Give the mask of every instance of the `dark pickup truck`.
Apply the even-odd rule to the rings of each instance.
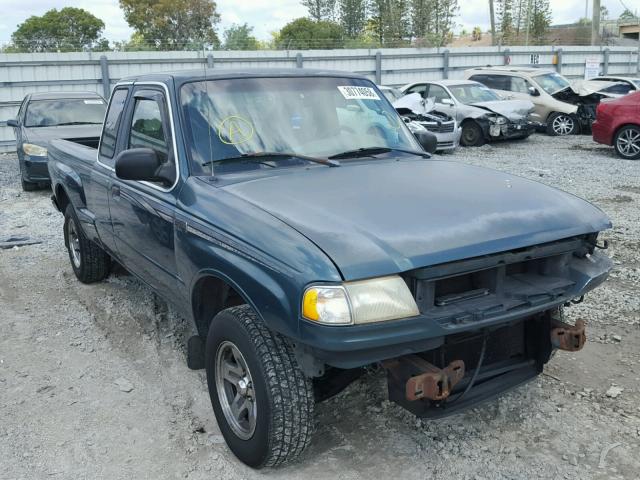
[[[598,250],[607,244],[597,239],[599,232],[612,226],[602,211],[583,200],[540,183],[488,169],[429,158],[383,94],[365,77],[347,73],[296,69],[251,71],[205,70],[141,76],[120,81],[113,90],[98,150],[63,140],[51,141],[49,165],[56,207],[65,215],[64,234],[73,270],[82,283],[105,279],[114,259],[192,319],[198,332],[189,341],[187,362],[191,368],[206,368],[210,399],[222,433],[235,456],[252,467],[276,466],[299,455],[312,438],[314,404],[340,391],[369,365],[381,366],[387,374],[389,398],[419,416],[436,417],[462,410],[536,377],[556,349],[579,350],[585,342],[584,323],[564,324],[561,310],[604,282],[613,263]]]

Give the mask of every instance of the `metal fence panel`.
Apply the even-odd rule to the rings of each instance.
[[[213,68],[314,68],[357,72],[383,84],[397,86],[426,79],[462,78],[465,69],[480,66],[509,64],[514,66],[531,65],[557,69],[570,78],[582,78],[586,58],[595,57],[600,59],[602,71],[606,67],[609,74],[639,75],[640,69],[640,49],[635,47],[535,46],[497,47],[429,48],[258,51],[91,52],[22,54],[0,54],[0,151],[9,151],[15,148],[13,133],[4,123],[7,119],[14,117],[21,101],[27,93],[47,91],[94,91],[104,95],[106,85],[108,90],[121,78],[155,72],[188,69],[202,69],[208,65]],[[103,74],[108,75],[103,84]],[[555,64],[561,58],[561,65]]]

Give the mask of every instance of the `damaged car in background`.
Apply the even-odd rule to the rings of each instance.
[[[539,68],[511,66],[507,67],[481,67],[465,70],[465,78],[477,81],[500,94],[502,98],[532,101],[535,106],[531,119],[544,127],[549,135],[560,136],[576,134],[590,129],[595,117],[596,108],[601,99],[620,96],[615,91],[609,92],[602,91],[603,88],[609,87],[615,89],[613,84],[605,85],[590,81],[577,82],[574,86],[563,76],[553,70]]]
[[[505,100],[485,86],[475,81],[461,80],[441,80],[415,83],[404,86],[401,90],[408,95],[414,93],[420,94],[424,99],[433,99],[438,111],[454,118],[461,127],[460,144],[464,146],[482,146],[486,141],[511,139],[525,139],[535,131],[535,124],[529,120],[529,115],[534,107],[533,102],[518,100]]]
[[[433,98],[425,99],[418,93],[411,93],[396,100],[392,103],[394,107],[414,133],[419,126],[434,134],[437,140],[437,151],[452,151],[459,145],[461,134],[461,128],[453,117],[445,113],[436,110],[435,102]]]

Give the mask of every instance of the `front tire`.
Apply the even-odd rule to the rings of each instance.
[[[241,305],[224,310],[214,317],[208,332],[206,348],[206,366],[208,387],[213,409],[221,431],[230,449],[239,460],[253,468],[274,467],[293,460],[298,457],[310,442],[313,430],[314,395],[312,381],[305,376],[298,365],[292,348],[282,336],[269,330],[248,305]]]
[[[640,126],[634,125],[628,125],[617,131],[614,140],[614,146],[617,153],[621,158],[633,160],[640,159]]]
[[[468,121],[463,124],[461,133],[460,144],[464,146],[469,146],[478,147],[484,145],[485,141],[484,134],[481,127],[474,121]]]
[[[547,133],[552,136],[565,136],[577,134],[579,128],[577,119],[574,115],[557,112],[553,112],[548,118],[547,123]]]
[[[72,267],[77,278],[83,283],[93,283],[102,280],[108,276],[110,268],[110,256],[95,243],[88,239],[80,228],[80,224],[72,204],[68,204],[65,210],[64,221],[64,238]]]

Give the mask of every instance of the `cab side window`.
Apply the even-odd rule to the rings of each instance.
[[[108,112],[106,117],[101,140],[99,153],[101,162],[113,168],[115,160],[113,159],[116,147],[117,136],[120,120],[128,93],[128,89],[123,88],[114,90]]]
[[[141,98],[136,100],[132,120],[128,148],[149,148],[155,151],[162,163],[169,161],[169,139],[163,121],[160,106],[156,100]]]

